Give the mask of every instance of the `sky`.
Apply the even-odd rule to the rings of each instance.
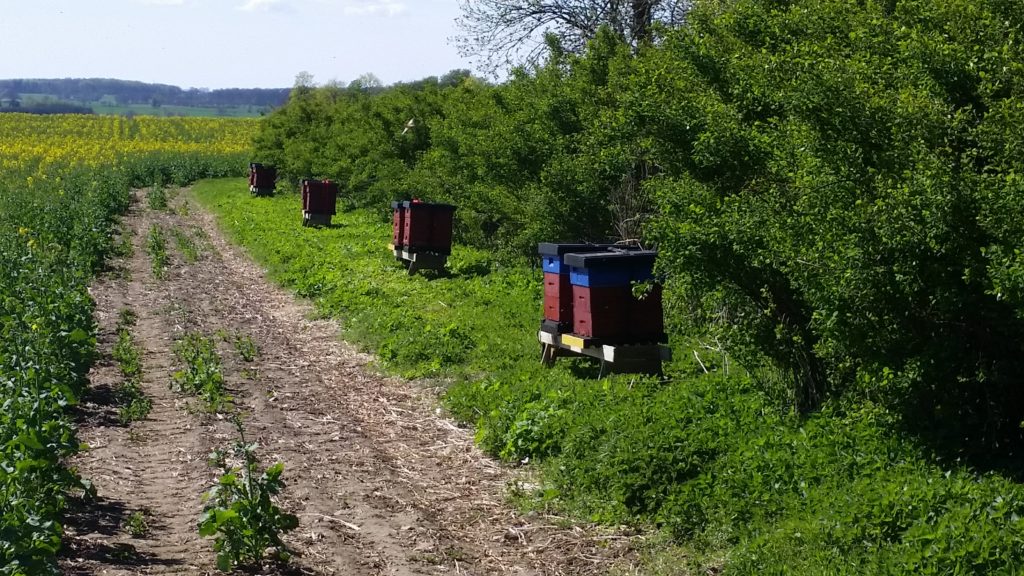
[[[176,85],[185,88],[290,88],[299,72],[311,73],[315,83],[348,82],[370,72],[386,84],[442,75],[453,69],[473,67],[469,60],[459,56],[450,38],[457,33],[454,21],[459,14],[458,0],[8,0],[0,11],[0,78],[111,78]]]

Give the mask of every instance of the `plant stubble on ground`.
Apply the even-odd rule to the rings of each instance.
[[[433,389],[375,374],[367,365],[372,359],[338,340],[336,322],[308,319],[312,309],[266,281],[261,270],[224,241],[210,216],[196,211],[149,209],[137,198],[124,222],[136,248],[93,286],[102,356],[90,376],[93,387],[80,417],[81,439],[91,447],[71,463],[97,486],[97,501],[79,504],[69,518],[62,569],[72,574],[204,573],[213,571],[212,541],[201,539],[196,528],[203,510],[202,494],[216,482],[217,472],[206,463],[211,451],[229,446],[236,434],[227,410],[243,415],[248,439],[257,444],[265,465],[283,462],[285,487],[278,501],[282,509],[299,517],[299,527],[285,536],[285,542],[296,554],[288,568],[266,567],[272,572],[331,574],[553,573],[582,574],[630,563],[629,539],[569,525],[552,517],[517,513],[504,503],[504,487],[514,480],[514,472],[485,458],[473,444],[472,435],[439,415]],[[197,332],[216,342],[231,407],[215,413],[169,387],[174,373],[183,367],[172,351],[177,341]],[[137,318],[132,329],[142,359],[141,389],[153,403],[148,418],[124,426],[117,420],[116,400],[108,393],[122,378],[117,363],[108,357],[117,340],[118,319],[129,308]],[[153,226],[194,236],[201,249],[194,263],[171,249],[163,278],[156,278],[144,245]],[[186,201],[187,193],[175,194],[171,204]]]

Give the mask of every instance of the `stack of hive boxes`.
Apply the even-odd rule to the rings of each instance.
[[[249,177],[250,193],[259,196],[270,195],[274,193],[276,182],[276,168],[258,163],[250,163],[250,173]]]
[[[412,252],[428,252],[441,255],[451,255],[454,213],[457,207],[447,204],[429,203],[414,201],[393,202],[392,207],[394,211],[392,244],[394,249]]]
[[[332,216],[336,214],[336,202],[339,191],[338,185],[330,180],[324,180],[302,179],[302,202],[304,221],[314,220],[316,223],[329,225]]]
[[[544,243],[539,245],[544,267],[544,312],[543,331],[559,334],[569,334],[607,344],[638,344],[664,341],[661,286],[652,282],[654,263],[657,253],[653,251],[615,249],[605,245],[556,244]],[[647,284],[647,292],[640,296],[634,295],[634,284]]]

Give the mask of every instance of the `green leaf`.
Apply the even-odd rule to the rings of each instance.
[[[216,519],[217,524],[224,524],[238,517],[238,513],[233,510],[229,509],[219,509],[215,511]]]
[[[44,448],[43,444],[38,439],[36,430],[34,430],[24,432],[18,436],[16,440],[27,447],[36,450],[43,450]]]
[[[232,558],[230,554],[226,552],[221,552],[223,553],[218,554],[216,559],[216,563],[218,570],[225,572],[231,571],[232,565]]]

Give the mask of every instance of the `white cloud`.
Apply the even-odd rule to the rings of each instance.
[[[397,0],[351,0],[344,5],[344,13],[349,15],[362,16],[396,16],[406,11],[407,7],[405,3]]]
[[[255,12],[260,11],[264,12],[275,11],[289,11],[292,7],[283,0],[247,0],[244,5],[239,6],[239,10]]]
[[[140,3],[150,5],[177,6],[184,5],[185,0],[139,0]]]

